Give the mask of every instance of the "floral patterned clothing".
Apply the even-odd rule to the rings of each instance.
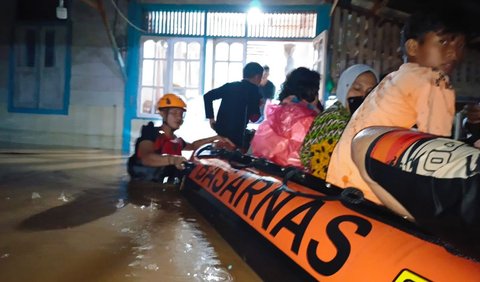
[[[315,176],[325,180],[326,178],[329,162],[334,148],[341,136],[350,118],[350,114],[346,108],[338,101],[315,118],[305,138],[300,152],[300,156],[303,166],[305,167]]]

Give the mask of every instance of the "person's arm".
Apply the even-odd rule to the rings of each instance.
[[[161,167],[165,166],[174,165],[178,169],[182,170],[184,167],[183,163],[187,161],[183,156],[179,156],[166,154],[162,154],[162,155],[155,153],[154,142],[148,140],[144,140],[139,143],[138,151],[138,155],[141,161],[144,166],[157,167]]]
[[[393,130],[397,130],[402,128],[375,126],[369,127],[362,130],[356,134],[352,141],[352,159],[356,165],[362,177],[366,182],[377,197],[380,199],[381,203],[396,213],[411,221],[415,219],[398,200],[394,198],[390,192],[379,184],[370,177],[368,169],[370,164],[365,161],[373,159],[367,155],[373,142],[380,136]]]
[[[217,135],[215,136],[214,136],[197,140],[192,143],[186,143],[184,150],[195,150],[199,148],[201,146],[205,144],[211,143],[216,141],[223,142],[227,144],[233,148],[235,148],[235,147],[234,143],[229,140],[228,138]]]
[[[214,116],[213,103],[214,100],[221,99],[227,92],[226,90],[227,84],[226,84],[221,87],[214,89],[213,89],[206,93],[203,97],[204,101],[205,115],[208,120],[209,118],[210,125],[213,129],[214,128],[215,120]]]
[[[214,118],[210,118],[209,121],[210,126],[214,131],[215,129],[215,124],[216,122]]]
[[[271,82],[270,81],[270,86],[268,91],[269,93],[268,92],[268,97],[266,98],[270,99],[274,99],[275,97],[275,92],[276,88],[275,85]]]
[[[469,144],[477,148],[480,148],[480,104],[467,104],[464,108],[466,115],[466,121],[464,127],[467,132],[470,136],[464,141]]]
[[[254,93],[252,92],[250,97],[249,98],[247,108],[248,119],[252,122],[256,122],[260,117],[260,107],[262,98],[259,92]]]

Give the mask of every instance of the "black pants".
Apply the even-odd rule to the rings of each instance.
[[[174,182],[176,178],[180,178],[180,171],[176,169],[176,167],[172,165],[163,167],[150,167],[141,165],[137,163],[131,158],[130,158],[127,165],[127,170],[132,180],[150,181],[155,182],[163,183],[165,177],[168,177],[168,182]]]

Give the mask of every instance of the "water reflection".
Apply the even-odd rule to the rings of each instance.
[[[161,185],[152,183],[138,182],[130,182],[127,186],[127,203],[132,204],[147,214],[152,219],[140,229],[134,227],[139,224],[131,224],[129,228],[123,228],[123,232],[131,234],[132,242],[132,251],[135,256],[134,260],[130,262],[129,266],[132,270],[128,275],[132,277],[139,277],[145,271],[162,272],[162,277],[167,277],[173,281],[234,281],[233,276],[221,264],[214,249],[206,237],[188,204],[180,197],[177,186],[165,184]],[[154,261],[164,262],[159,264]]]
[[[167,281],[171,282],[196,281],[261,281],[258,277],[219,235],[174,187],[148,183],[129,183],[125,168],[125,160],[109,152],[91,151],[80,151],[38,150],[24,154],[18,149],[10,149],[8,155],[0,150],[0,252],[0,282],[21,281],[103,281],[121,282],[126,281]]]
[[[60,206],[51,208],[47,210],[29,217],[20,223],[19,229],[24,230],[46,230],[70,228],[90,222],[114,213],[117,209],[115,201],[118,196],[118,191],[110,189],[88,189],[83,191],[70,202]],[[59,199],[63,201],[67,200],[68,201],[63,191]],[[38,193],[33,195],[40,197]]]

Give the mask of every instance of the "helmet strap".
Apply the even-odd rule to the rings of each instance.
[[[170,108],[166,108],[165,110],[164,108],[165,114],[165,118],[164,116],[163,121],[162,128],[167,135],[173,136],[173,132],[174,132],[173,128],[169,125],[169,121],[168,117],[169,117]]]

